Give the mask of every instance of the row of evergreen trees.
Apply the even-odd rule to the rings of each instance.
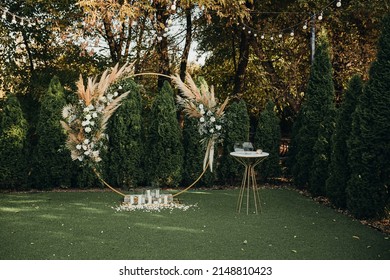
[[[107,129],[109,144],[103,155],[101,170],[104,177],[111,185],[125,189],[141,186],[152,186],[173,187],[191,184],[202,172],[204,152],[197,126],[197,120],[185,117],[183,126],[179,125],[177,107],[174,100],[174,92],[169,83],[165,83],[162,89],[156,96],[150,109],[144,109],[139,87],[132,79],[120,80],[122,90],[131,92],[109,121]],[[75,187],[80,188],[93,187],[99,184],[96,177],[88,168],[80,166],[79,162],[72,162],[68,151],[65,147],[66,136],[60,124],[62,108],[70,101],[76,102],[74,94],[66,94],[58,78],[54,76],[47,92],[42,99],[35,133],[36,143],[31,143],[28,134],[29,127],[17,98],[13,95],[8,95],[6,99],[1,101],[0,125],[0,187],[4,189],[22,189],[26,188],[43,189],[50,189],[58,187]],[[233,184],[239,182],[242,176],[243,169],[229,154],[232,150],[235,142],[249,140],[249,119],[247,107],[244,101],[230,103],[226,110],[225,137],[216,154],[215,173],[206,172],[198,185],[209,186],[216,184]],[[278,152],[280,137],[279,121],[275,113],[273,103],[270,102],[260,116],[256,132],[254,145],[270,153],[270,157],[261,168],[263,180],[281,175]]]
[[[299,188],[307,188],[313,196],[327,196],[336,207],[347,209],[355,216],[359,218],[383,217],[389,204],[390,166],[390,16],[386,16],[383,23],[383,31],[379,41],[377,59],[371,66],[369,74],[369,79],[365,85],[359,76],[355,76],[351,79],[340,106],[337,110],[334,103],[334,88],[332,78],[332,68],[328,43],[325,36],[321,37],[316,48],[314,61],[312,65],[306,96],[294,126],[289,161],[289,166],[295,185]]]

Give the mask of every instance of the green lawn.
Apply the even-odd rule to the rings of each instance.
[[[60,192],[0,194],[0,259],[160,259],[318,259],[390,259],[390,241],[388,236],[349,218],[325,206],[318,204],[294,191],[286,189],[265,189],[260,191],[263,204],[263,212],[258,215],[236,214],[235,209],[238,190],[191,191],[180,196],[186,204],[198,204],[186,211],[176,210],[164,210],[160,212],[116,212],[112,207],[120,205],[121,197],[112,192]]]

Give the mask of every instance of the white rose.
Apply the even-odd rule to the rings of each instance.
[[[82,110],[85,112],[89,112],[91,110],[87,107],[86,107]]]
[[[215,117],[211,117],[210,120],[211,122],[215,122],[216,118],[215,120]]]
[[[118,92],[114,92],[114,97],[116,97],[120,94]]]
[[[202,109],[204,108],[203,104],[199,104],[198,108],[199,106],[199,109],[203,110]]]
[[[110,102],[112,100],[114,96],[112,94],[108,94],[107,97]]]
[[[84,152],[84,155],[89,155],[90,153],[90,151],[88,150]]]
[[[99,158],[99,151],[93,151],[92,153],[93,157],[97,158],[98,156]]]
[[[95,122],[94,121],[90,121],[90,125],[93,126],[95,125]]]
[[[87,150],[88,148],[88,146],[86,145],[82,145],[83,150]]]
[[[205,113],[205,112],[202,108],[200,112],[203,116]]]
[[[204,117],[201,117],[200,120],[201,124],[202,123],[205,121]]]
[[[122,86],[119,86],[118,89],[121,90],[122,88]]]
[[[88,105],[87,109],[88,108],[90,109],[88,110],[93,110],[94,108],[94,107],[92,104]]]
[[[214,133],[214,129],[212,127],[209,131],[210,133]]]
[[[82,124],[82,126],[86,126],[87,125],[86,121],[83,121]]]
[[[222,126],[221,128],[221,125],[216,125],[216,129],[219,130],[221,130]]]
[[[93,117],[89,114],[87,114],[85,117],[86,120],[89,120]]]
[[[98,116],[96,112],[95,111],[92,115],[93,118],[96,118]]]
[[[83,158],[83,156],[79,156],[78,159],[79,161],[83,161],[84,156]]]
[[[88,139],[86,139],[82,142],[87,145],[90,143],[90,140]]]
[[[90,127],[86,127],[85,130],[85,132],[89,133],[89,131],[90,133],[92,129]]]
[[[82,147],[79,143],[77,146],[76,144],[76,149],[80,150]]]

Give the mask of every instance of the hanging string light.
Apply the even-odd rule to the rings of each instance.
[[[2,11],[2,15],[1,18],[6,21],[7,21],[9,17],[12,17],[11,24],[18,24],[21,26],[25,26],[25,22],[27,22],[27,26],[30,27],[34,26],[35,24],[30,20],[12,13],[6,8],[0,6],[0,10]]]
[[[303,28],[305,31],[308,27],[307,22],[306,20],[304,26],[303,24]]]
[[[174,0],[171,6],[171,10],[175,11],[177,7],[176,4],[176,0]]]
[[[262,12],[252,11],[252,13],[270,14],[268,13],[277,14],[291,13],[298,14],[306,14],[305,19],[298,23],[292,26],[287,27],[281,30],[273,30],[269,32],[265,32],[251,27],[247,25],[243,22],[237,22],[236,25],[241,27],[240,29],[250,35],[257,37],[257,34],[263,34],[259,38],[263,39],[261,40],[267,39],[272,41],[276,38],[283,39],[284,35],[288,36],[293,37],[295,36],[295,32],[300,26],[304,31],[308,30],[309,26],[310,25],[314,24],[313,17],[317,18],[321,22],[324,18],[324,13],[328,10],[332,8],[332,6],[336,4],[337,7],[341,7],[341,0],[330,0],[327,5],[324,6],[316,13],[311,12],[310,14],[303,12]],[[256,34],[256,36],[253,35]]]

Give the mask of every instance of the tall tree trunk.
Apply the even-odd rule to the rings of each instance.
[[[242,30],[241,33],[241,37],[239,49],[239,59],[234,79],[233,97],[237,97],[243,90],[244,81],[246,69],[248,64],[250,51],[250,38],[246,31]],[[248,9],[252,9],[254,4],[250,1],[246,1],[246,6]]]
[[[245,31],[241,31],[241,39],[239,49],[239,59],[236,71],[234,78],[234,81],[233,96],[237,96],[241,93],[243,88],[246,69],[249,59],[249,40],[248,36]]]
[[[109,15],[105,15],[103,21],[106,39],[108,43],[110,54],[112,60],[114,64],[118,62],[119,62],[120,58],[118,55],[117,48],[117,46],[114,35],[111,28],[111,22],[109,17],[107,16]]]
[[[191,11],[192,7],[190,7],[186,9],[186,31],[185,44],[183,52],[181,57],[180,68],[180,78],[184,81],[186,73],[187,63],[189,55],[191,45],[192,41],[192,20]]]
[[[170,75],[169,62],[168,45],[168,41],[167,37],[163,36],[162,36],[162,40],[159,41],[157,47],[157,52],[159,56],[159,62],[158,69],[159,73],[166,75]],[[166,26],[167,21],[169,17],[169,15],[166,11],[166,6],[159,3],[157,3],[156,8],[157,8],[156,13],[156,14],[158,29],[162,35],[163,29],[163,26]],[[161,89],[164,83],[164,82],[169,79],[167,77],[159,76],[158,79],[158,88]]]

